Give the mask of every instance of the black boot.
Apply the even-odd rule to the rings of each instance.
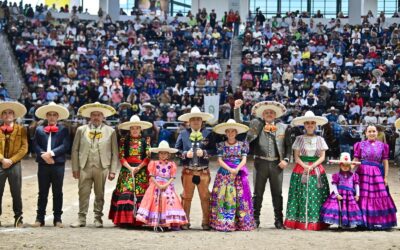
[[[255,219],[256,228],[259,228],[260,224],[260,220],[258,216],[257,218],[253,218]]]
[[[284,225],[283,220],[281,219],[275,219],[275,223],[274,224],[277,230],[278,229],[285,230],[286,228]]]
[[[259,228],[260,224],[260,213],[262,205],[262,200],[256,198],[256,196],[253,196],[252,198],[254,213],[253,211],[254,218],[256,225],[257,228]]]
[[[20,228],[24,227],[24,224],[22,218],[23,220],[22,216],[15,218],[14,227],[16,228]]]

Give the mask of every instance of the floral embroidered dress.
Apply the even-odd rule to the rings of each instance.
[[[139,226],[143,224],[135,219],[135,214],[140,205],[144,195],[149,185],[149,180],[147,167],[143,167],[135,174],[133,179],[132,172],[124,166],[122,166],[120,172],[117,182],[116,188],[112,195],[111,205],[109,215],[109,219],[112,220],[115,225],[124,226]],[[128,136],[120,139],[119,146],[119,151],[121,164],[128,162],[133,167],[138,165],[143,162],[147,165],[149,159],[147,155],[149,149],[150,141],[142,138],[135,138]]]
[[[210,205],[211,209],[210,214],[210,227],[219,231],[249,231],[255,229],[255,224],[249,183],[247,178],[248,174],[247,166],[243,166],[236,176],[232,175],[229,171],[221,167],[218,169],[211,195],[211,200]],[[218,144],[218,156],[222,158],[227,165],[232,168],[236,168],[241,161],[243,156],[247,156],[249,150],[248,143],[239,141],[236,145],[229,146],[222,142]]]
[[[285,226],[292,229],[313,230],[321,230],[329,226],[320,220],[320,210],[323,204],[329,195],[329,186],[327,177],[323,166],[321,164],[308,173],[304,169],[301,165],[297,164],[294,168],[291,176],[288,199]],[[318,160],[322,151],[326,151],[328,147],[324,139],[319,136],[308,136],[302,135],[297,137],[292,147],[295,150],[299,150],[301,160],[306,164],[312,165],[312,163]]]
[[[397,210],[392,198],[384,183],[384,169],[382,161],[389,159],[389,146],[379,141],[371,141],[367,140],[365,141],[359,142],[354,145],[354,158],[360,159],[361,163],[356,172],[360,177],[360,197],[358,203],[363,214],[364,220],[368,229],[386,229],[397,226],[396,214]]]
[[[182,206],[179,198],[175,191],[173,182],[164,190],[159,189],[154,182],[150,181],[150,185],[144,196],[137,214],[137,220],[142,222],[148,226],[175,227],[187,224],[188,222],[187,218]],[[160,184],[166,184],[171,178],[175,178],[177,169],[176,164],[172,161],[151,161],[148,166],[149,174],[152,177]]]

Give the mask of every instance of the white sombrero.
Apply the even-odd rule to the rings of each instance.
[[[358,165],[362,163],[360,162],[358,162],[352,161],[350,154],[346,152],[342,152],[344,153],[341,153],[340,158],[339,160],[329,160],[330,163],[345,164],[353,164]]]
[[[332,112],[336,111],[334,112],[336,112],[340,111],[333,106],[331,106],[331,108],[327,111]]]
[[[202,112],[200,110],[197,106],[193,106],[195,107],[192,107],[190,113],[182,114],[184,115],[179,116],[178,119],[180,121],[188,122],[191,118],[198,117],[202,118],[203,121],[207,121],[213,119],[214,117],[213,115],[208,113]]]
[[[400,127],[400,118],[399,118],[395,121],[395,125],[396,129],[399,129]]]
[[[116,112],[116,110],[112,107],[108,105],[97,102],[94,103],[88,104],[87,104],[80,107],[78,111],[78,115],[85,117],[90,118],[90,114],[93,112],[99,112],[103,113],[104,117],[108,117],[114,115]]]
[[[315,114],[311,111],[307,111],[304,116],[298,117],[294,119],[293,118],[292,124],[296,126],[303,126],[306,121],[312,121],[316,122],[317,125],[323,125],[327,123],[329,123],[328,122],[327,118],[320,116],[315,116]]]
[[[145,103],[144,104],[143,102],[142,107],[146,108],[146,107],[154,109],[155,107],[155,106],[148,102]]]
[[[229,119],[227,122],[216,125],[213,129],[214,132],[218,134],[222,134],[224,135],[226,130],[229,129],[233,129],[237,130],[238,134],[244,133],[248,131],[249,129],[249,127],[243,124],[238,123],[233,119]]]
[[[172,148],[170,148],[169,143],[166,141],[164,140],[160,142],[158,147],[156,148],[150,148],[150,152],[155,153],[163,152],[174,153],[178,152],[178,149]]]
[[[263,118],[263,112],[266,110],[273,110],[276,114],[276,118],[278,118],[282,116],[286,113],[287,109],[286,108],[283,104],[273,101],[264,101],[255,104],[252,109],[252,114],[253,114],[260,118]]]
[[[58,113],[59,117],[58,120],[63,120],[68,118],[69,117],[69,113],[68,109],[64,107],[53,102],[50,102],[48,105],[42,106],[36,110],[35,114],[36,116],[37,117],[41,119],[46,119],[46,114],[49,112],[54,112]]]
[[[19,102],[11,101],[0,102],[0,115],[3,111],[8,110],[13,110],[15,115],[15,118],[23,117],[27,112],[26,107],[20,103]]]
[[[147,129],[152,127],[152,125],[150,122],[142,121],[140,120],[139,116],[135,115],[133,115],[130,119],[130,121],[122,123],[117,127],[121,130],[130,130],[130,127],[135,126],[141,127],[142,130]]]

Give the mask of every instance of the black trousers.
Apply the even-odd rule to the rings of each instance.
[[[46,209],[50,187],[52,188],[53,198],[53,208],[54,222],[61,222],[62,209],[63,201],[63,190],[62,192],[64,176],[65,168],[65,163],[57,163],[53,165],[43,164],[39,164],[38,169],[38,183],[39,191],[37,207],[37,215],[36,220],[43,223],[45,222]]]
[[[21,164],[22,163],[18,162],[11,167],[7,169],[3,169],[1,165],[0,168],[0,216],[2,213],[2,199],[4,191],[5,184],[7,179],[9,184],[11,194],[13,202],[13,208],[15,220],[22,216],[22,202],[21,191],[22,183]]]
[[[283,175],[283,171],[278,165],[280,161],[268,161],[261,159],[256,158],[254,162],[255,169],[254,180],[254,191],[253,198],[254,216],[256,220],[259,220],[265,188],[269,179],[274,212],[275,220],[283,220],[283,202],[282,191]]]

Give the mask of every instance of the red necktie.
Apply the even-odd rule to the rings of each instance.
[[[47,126],[44,128],[44,131],[47,133],[54,133],[58,132],[58,127],[56,126],[49,126],[51,125]]]
[[[6,134],[7,133],[12,133],[13,131],[13,127],[8,125],[2,125],[1,128],[2,132]]]

